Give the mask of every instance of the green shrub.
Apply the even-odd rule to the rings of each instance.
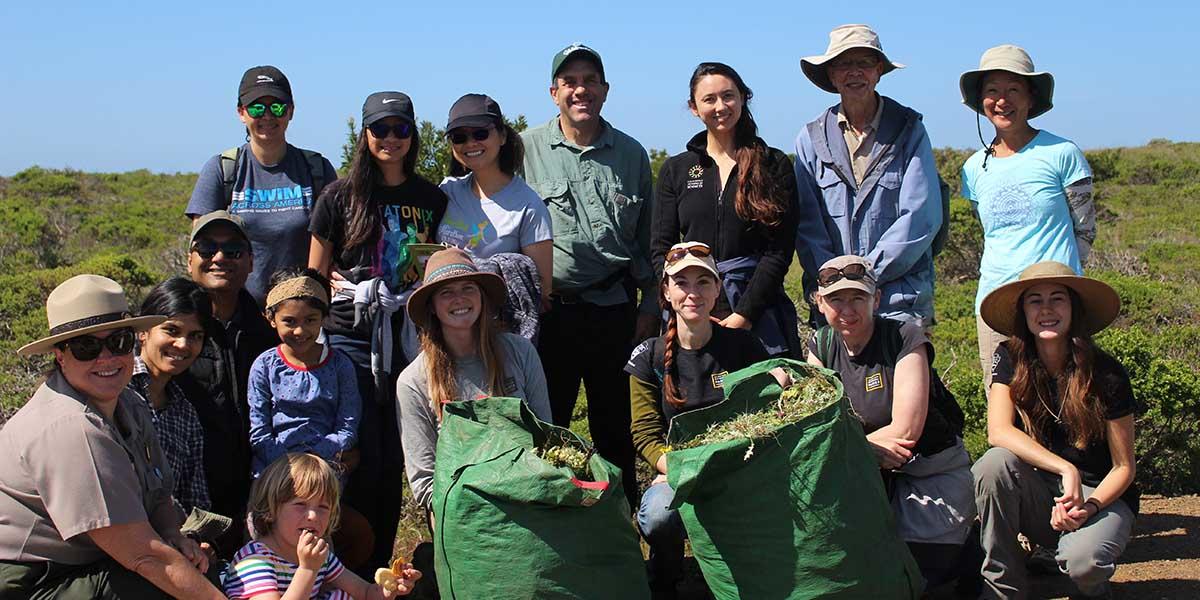
[[[33,196],[69,196],[78,193],[81,188],[79,181],[79,173],[68,171],[48,170],[35,166],[18,173],[11,178],[9,193]]]

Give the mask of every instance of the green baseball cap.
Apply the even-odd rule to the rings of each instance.
[[[584,58],[594,63],[602,79],[605,78],[603,63],[598,52],[591,48],[582,44],[576,43],[566,47],[555,54],[552,60],[551,80],[553,81],[564,64],[569,60],[573,58]]]

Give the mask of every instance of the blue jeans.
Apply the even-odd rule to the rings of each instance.
[[[637,515],[637,524],[650,549],[649,564],[649,576],[651,585],[672,585],[682,577],[684,543],[686,532],[678,512],[667,508],[674,498],[674,490],[666,483],[659,483],[649,487],[642,496]]]

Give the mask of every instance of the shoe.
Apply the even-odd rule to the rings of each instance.
[[[1056,549],[1039,546],[1034,546],[1026,560],[1026,566],[1029,572],[1038,575],[1057,575],[1061,574],[1056,558]]]

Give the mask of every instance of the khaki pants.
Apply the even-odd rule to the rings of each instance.
[[[980,363],[983,374],[983,379],[985,394],[990,387],[992,377],[993,357],[997,347],[1009,338],[993,330],[977,314],[977,333]]]

